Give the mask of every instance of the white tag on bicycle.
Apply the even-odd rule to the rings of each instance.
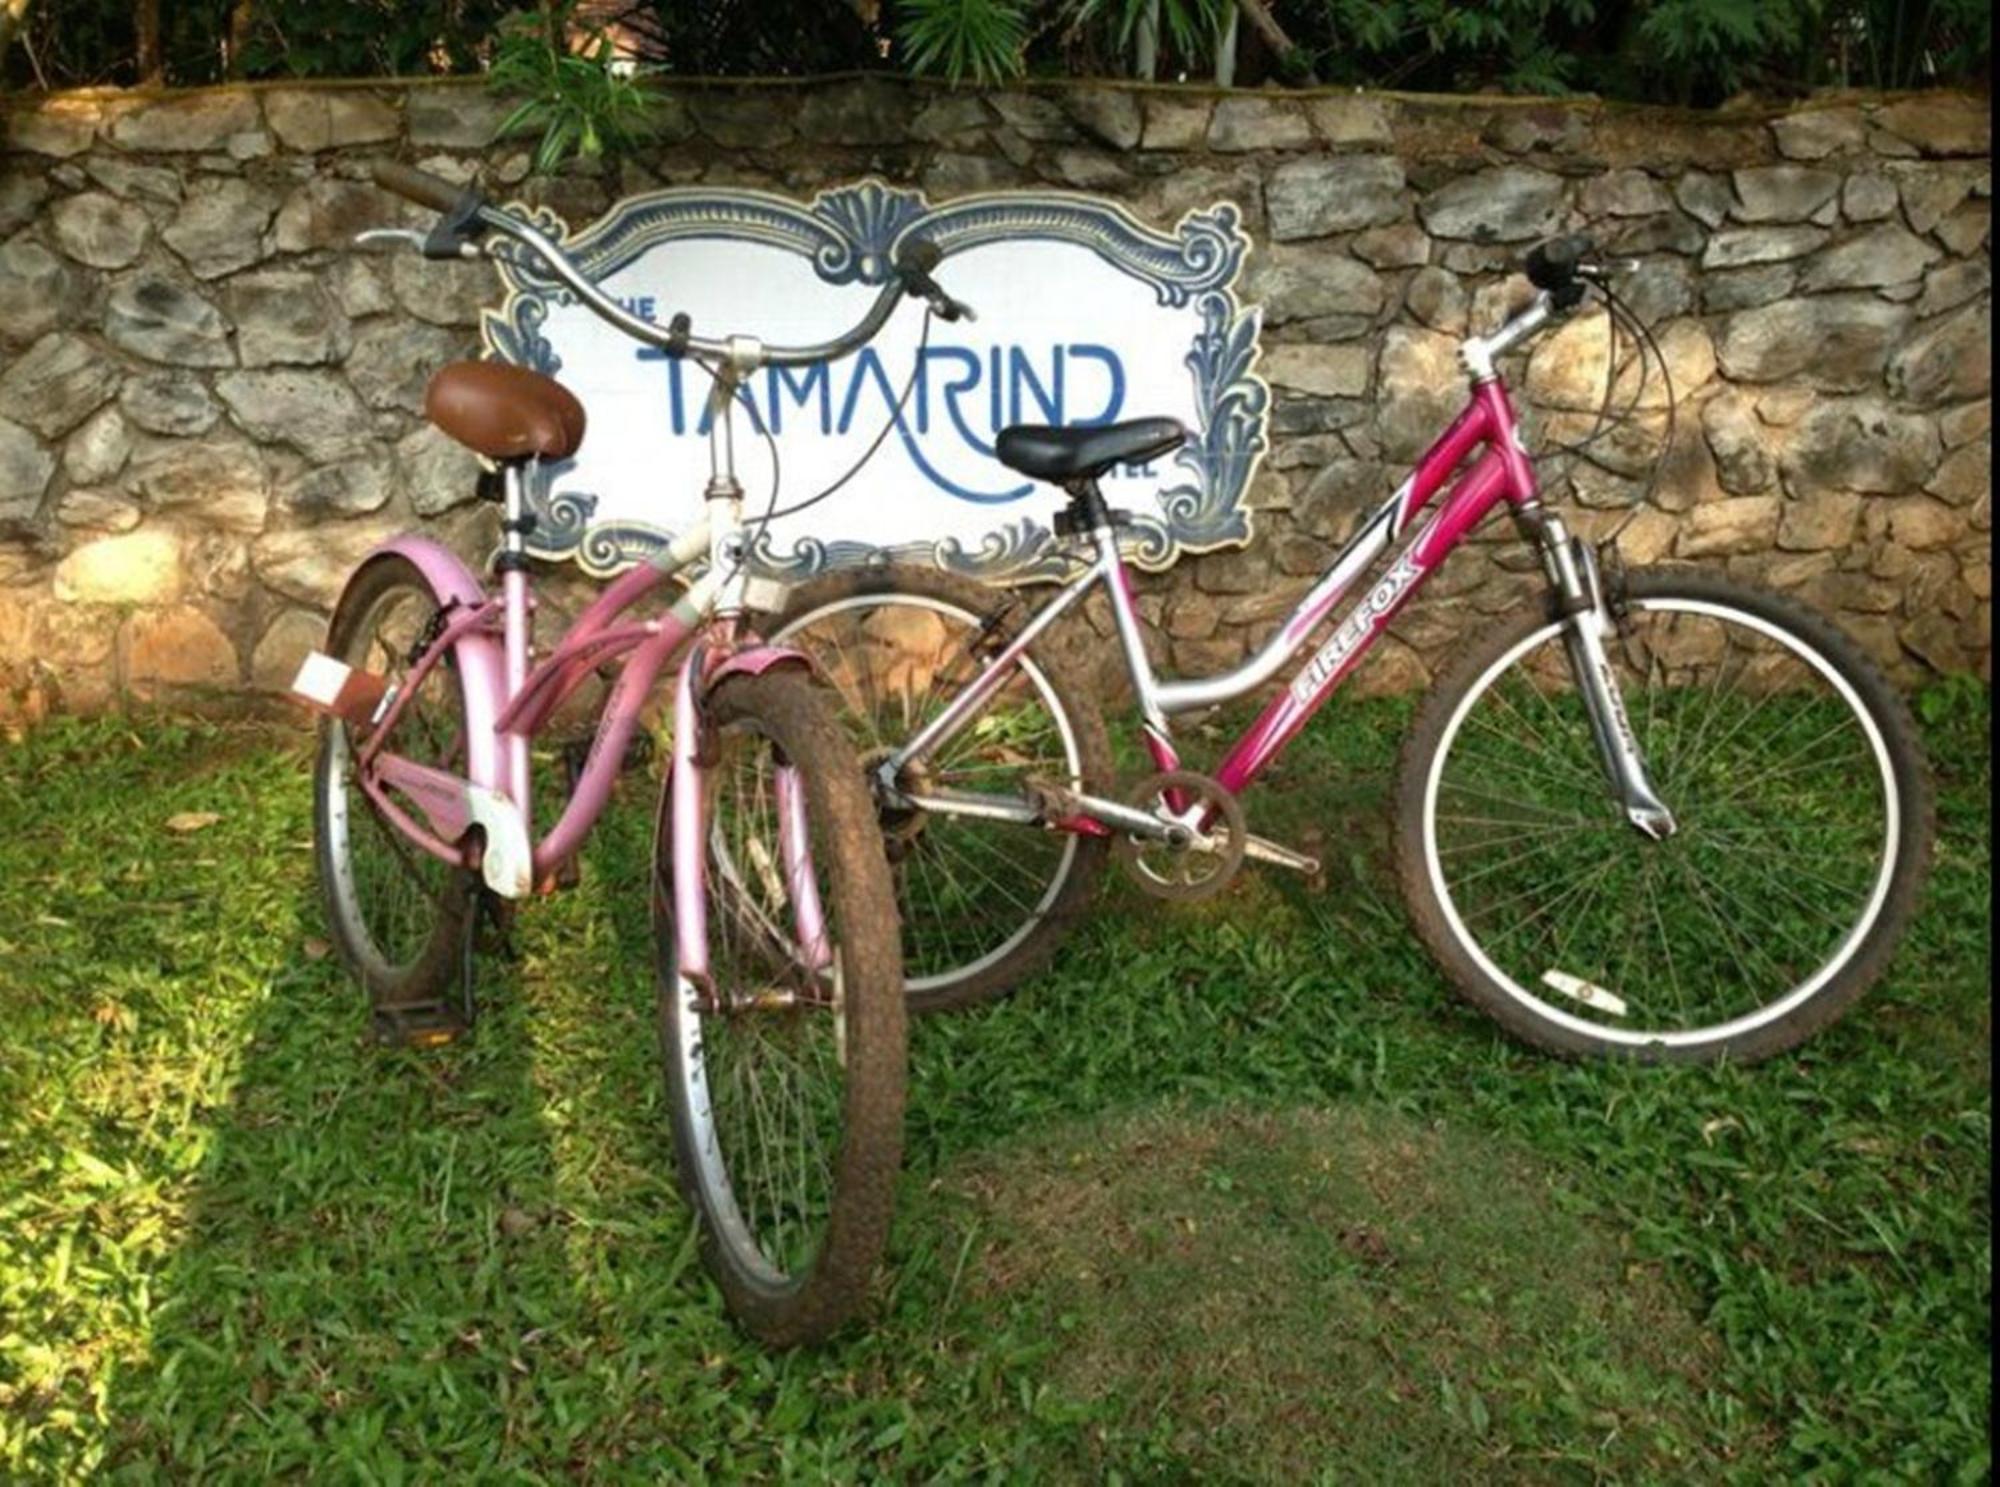
[[[332,657],[313,650],[305,657],[291,686],[291,691],[303,699],[328,709],[333,707],[351,672],[351,667]]]
[[[1624,1017],[1629,1010],[1623,999],[1603,988],[1561,971],[1551,969],[1544,972],[1541,979],[1546,986],[1587,1006],[1610,1015]]]

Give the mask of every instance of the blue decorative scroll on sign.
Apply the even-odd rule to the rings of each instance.
[[[1254,373],[1260,312],[1240,304],[1233,289],[1248,245],[1236,206],[1226,201],[1184,216],[1171,234],[1150,228],[1109,202],[1071,193],[1004,193],[931,204],[919,193],[870,180],[823,193],[806,206],[762,191],[680,188],[632,197],[564,243],[584,271],[635,314],[661,322],[685,311],[700,335],[751,335],[769,343],[813,344],[852,325],[888,277],[900,241],[921,235],[943,251],[936,278],[978,311],[978,321],[925,325],[922,306],[907,302],[869,347],[836,363],[795,370],[761,368],[747,380],[732,429],[747,515],[792,507],[866,461],[832,496],[763,527],[755,561],[790,578],[887,554],[1008,582],[1059,574],[1049,522],[1065,498],[1006,469],[993,458],[993,436],[1010,423],[1094,424],[1141,416],[1179,416],[1195,433],[1187,447],[1149,468],[1114,471],[1105,493],[1135,518],[1125,537],[1137,563],[1163,568],[1183,553],[1242,543],[1251,536],[1244,496],[1266,442],[1267,388]],[[711,458],[706,372],[621,337],[522,256],[502,262],[507,298],[482,326],[490,354],[556,375],[585,402],[590,426],[576,457],[551,471],[531,549],[605,575],[642,559],[698,517]]]

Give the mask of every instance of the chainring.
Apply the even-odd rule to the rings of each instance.
[[[1198,807],[1206,824],[1199,836],[1185,845],[1118,834],[1113,845],[1114,856],[1135,884],[1149,896],[1177,902],[1195,902],[1215,896],[1230,884],[1244,860],[1248,832],[1240,801],[1211,777],[1192,771],[1178,770],[1157,774],[1141,782],[1132,793],[1131,804],[1166,819],[1160,796],[1175,791],[1181,804],[1177,815]]]

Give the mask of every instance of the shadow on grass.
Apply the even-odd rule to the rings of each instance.
[[[1579,1217],[1572,1194],[1514,1143],[1357,1104],[1323,1110],[1181,1109],[1167,1106],[1066,1128],[954,1166],[937,1217],[969,1240],[955,1338],[968,1350],[1011,1326],[1034,1326],[1053,1341],[1042,1375],[1072,1400],[1097,1404],[1121,1436],[1118,1459],[1086,1451],[1092,1474],[1149,1460],[1161,1472],[1192,1466],[1249,1481],[1545,1480],[1559,1474],[1662,1477],[1715,1471],[1719,1457],[1702,1439],[1701,1388],[1719,1349],[1657,1269],[1632,1262],[1614,1231]]]
[[[521,963],[482,962],[482,1016],[472,1039],[426,1053],[380,1049],[366,1038],[359,993],[332,960],[306,958],[323,932],[317,896],[303,883],[285,921],[258,927],[293,948],[244,1030],[231,1104],[217,1113],[178,1250],[158,1278],[149,1358],[120,1375],[110,1401],[110,1463],[131,1471],[326,1470],[393,1477],[411,1462],[472,1477],[533,1462],[557,1471],[594,1459],[607,1399],[666,1408],[727,1335],[695,1267],[689,1225],[677,1199],[655,1089],[644,912],[631,837],[648,812],[628,799],[611,814],[588,859],[589,891],[532,906],[520,917]]]
[[[672,1171],[654,1053],[643,882],[651,782],[635,777],[589,847],[584,888],[522,915],[523,963],[486,969],[490,1014],[471,1045],[419,1056],[374,1051],[346,977],[305,950],[322,933],[311,893],[307,794],[298,753],[155,724],[59,730],[0,762],[0,1385],[0,1474],[85,1475],[107,1454],[125,1476],[509,1476],[1096,1479],[1114,1468],[1161,1480],[1404,1460],[1587,1477],[1602,1463],[1658,1474],[1715,1455],[1755,1476],[1944,1479],[1981,1461],[1990,1360],[1990,1081],[1969,1040],[1988,996],[1989,787],[1983,699],[1945,735],[1945,841],[1927,910],[1882,989],[1798,1055],[1746,1071],[1563,1066],[1525,1053],[1455,1003],[1406,932],[1371,842],[1398,714],[1360,709],[1302,741],[1252,823],[1279,839],[1337,842],[1323,887],[1260,870],[1200,912],[1168,912],[1121,891],[1083,926],[1049,973],[1002,1005],[915,1028],[903,1204],[875,1318],[826,1349],[774,1357],[734,1333],[696,1260]],[[1644,1328],[1702,1364],[1700,1411],[1652,1397],[1680,1376]],[[218,818],[184,835],[164,824],[184,810]],[[1203,1241],[1184,1245],[1164,1218],[1192,1218]]]

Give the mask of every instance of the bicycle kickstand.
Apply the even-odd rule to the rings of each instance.
[[[477,951],[482,948],[492,950],[509,963],[519,960],[519,953],[503,911],[503,901],[481,885],[475,888],[465,923],[461,946],[460,1017],[467,1033],[473,1028],[477,1016],[476,977]]]

